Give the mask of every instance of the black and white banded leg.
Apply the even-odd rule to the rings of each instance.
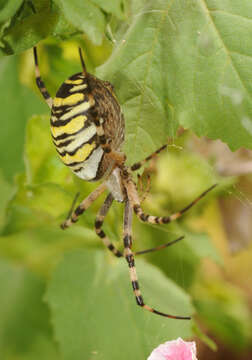
[[[123,255],[120,251],[115,248],[115,247],[106,235],[104,231],[102,230],[102,226],[105,218],[111,206],[114,199],[111,193],[106,198],[98,214],[97,215],[95,223],[95,229],[96,233],[102,240],[104,244],[114,255],[118,257],[122,257]]]
[[[112,195],[113,194],[109,194],[105,200],[102,206],[97,215],[95,222],[95,229],[96,233],[102,240],[105,246],[117,257],[123,257],[123,255],[121,251],[119,251],[109,239],[106,234],[103,230],[102,227],[106,216],[111,206],[114,199]],[[176,243],[184,238],[184,236],[182,236],[178,238],[165,244],[160,245],[153,248],[143,250],[135,252],[132,252],[134,256],[145,254],[166,248]]]
[[[36,82],[39,89],[42,95],[50,108],[52,108],[52,102],[53,102],[52,98],[47,90],[43,81],[41,77],[38,63],[37,50],[35,46],[33,49],[35,64],[35,68]]]
[[[159,224],[167,224],[179,218],[192,207],[197,203],[209,192],[217,186],[217,184],[213,185],[202,193],[195,199],[183,209],[169,216],[155,216],[148,214],[143,211],[136,187],[133,181],[129,180],[131,181],[125,182],[125,187],[126,185],[127,192],[131,205],[134,210],[134,211],[137,216],[141,221],[156,225]]]
[[[138,305],[147,310],[158,315],[174,319],[190,320],[190,317],[184,316],[179,316],[167,314],[160,312],[149,306],[145,304],[142,296],[140,290],[136,270],[133,251],[131,251],[132,241],[132,218],[133,210],[128,199],[127,199],[125,204],[124,221],[123,242],[124,240],[124,256],[128,264],[129,268],[130,278],[132,285],[133,291],[136,299],[137,305]]]
[[[106,189],[106,185],[103,183],[95,189],[89,196],[84,199],[81,203],[72,213],[73,214],[69,214],[68,218],[61,224],[61,228],[64,229],[65,229],[72,225],[73,223],[77,222],[79,216],[84,213],[84,211],[88,209],[91,205]]]

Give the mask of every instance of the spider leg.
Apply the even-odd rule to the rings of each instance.
[[[143,160],[139,162],[133,164],[130,168],[132,171],[135,171],[141,168],[145,163],[149,161],[156,156],[162,151],[167,148],[167,146],[169,145],[165,144],[153,153],[147,157]]]
[[[114,255],[118,257],[122,257],[123,255],[120,251],[115,248],[115,247],[106,235],[104,231],[102,230],[102,226],[105,218],[111,206],[114,199],[111,193],[106,198],[98,214],[97,215],[95,222],[95,229],[96,233],[102,240],[104,244]]]
[[[40,72],[38,64],[37,49],[36,47],[33,47],[33,51],[34,57],[35,67],[36,83],[42,95],[50,108],[52,107],[52,102],[53,102],[52,98],[47,90],[43,81],[41,78]]]
[[[77,222],[78,218],[102,193],[106,190],[106,186],[105,183],[102,183],[101,185],[96,188],[93,192],[86,197],[74,211],[69,214],[68,218],[61,224],[61,228],[64,229],[68,228],[70,226],[74,223]]]
[[[132,242],[132,208],[128,199],[127,199],[125,204],[124,221],[124,229],[123,233],[124,247],[124,255],[128,263],[131,283],[136,300],[137,304],[138,305],[147,310],[158,315],[174,319],[179,319],[190,320],[190,317],[182,316],[178,316],[167,314],[160,312],[149,306],[145,304],[142,296],[140,290],[136,270],[134,259],[134,254],[131,250]]]
[[[147,214],[142,210],[137,192],[136,187],[132,180],[125,182],[126,190],[127,188],[127,193],[134,211],[137,216],[141,221],[146,222],[153,224],[167,224],[179,218],[180,217],[193,206],[209,192],[218,185],[216,184],[213,185],[202,193],[194,200],[184,208],[181,210],[169,216],[160,217]]]
[[[113,244],[106,235],[104,231],[102,230],[102,226],[105,218],[111,206],[114,199],[112,195],[113,194],[109,194],[105,200],[98,214],[97,215],[95,222],[95,229],[96,233],[102,240],[105,246],[117,257],[123,257],[123,256],[122,252],[115,248]],[[140,255],[144,254],[165,248],[172,245],[176,243],[184,238],[184,236],[182,236],[178,238],[165,244],[152,248],[139,251],[135,252],[132,253],[135,255]]]
[[[141,205],[144,202],[147,197],[148,193],[150,192],[151,184],[151,178],[149,174],[147,174],[147,183],[146,188],[142,192],[140,200]],[[140,178],[141,180],[141,175]],[[139,180],[139,177],[138,178]],[[142,183],[142,180],[141,181]]]
[[[182,236],[178,238],[165,244],[160,245],[153,248],[148,249],[135,252],[132,253],[135,255],[140,255],[152,252],[163,249],[176,243],[185,238],[183,237],[185,236]]]

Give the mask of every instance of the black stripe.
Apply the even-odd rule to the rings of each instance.
[[[128,262],[129,267],[131,268],[135,266],[135,264],[134,260],[133,255],[128,255],[125,257],[127,262]]]
[[[78,216],[82,214],[83,214],[83,213],[85,210],[85,208],[81,208],[80,206],[76,208],[75,212],[74,212],[76,216]]]
[[[77,131],[73,133],[61,133],[63,134],[56,136],[58,137],[54,137],[53,134],[51,134],[53,139],[57,141],[60,140],[66,139],[68,137],[76,135],[83,131],[83,130],[91,125],[91,121],[90,121],[88,116],[86,115],[83,116],[87,116],[87,119],[82,121],[84,121],[84,124],[82,128],[81,128]],[[78,116],[81,114],[76,115]],[[73,116],[72,120],[74,118]]]
[[[34,61],[36,66],[38,67],[38,61],[37,50],[36,46],[33,47]],[[31,5],[33,5],[32,2]]]
[[[102,171],[102,166],[103,160],[105,153],[103,152],[101,159],[99,163],[95,178],[92,179],[92,181],[96,181],[100,179],[104,174]]]
[[[62,142],[58,144],[57,145],[55,141],[53,141],[53,142],[55,146],[59,148],[62,147],[66,146],[73,142],[75,139],[70,139],[72,140],[68,140],[64,142]]]
[[[100,137],[99,135],[99,140],[100,144],[104,145],[105,143],[106,145],[107,139],[106,141],[106,136],[105,135],[101,135]]]
[[[71,90],[77,86],[78,86],[82,85],[87,84],[86,79],[79,79],[83,82],[80,84],[68,84],[65,82],[63,83],[59,89],[56,94],[56,97],[65,98],[69,96],[74,94],[76,92],[71,92]],[[78,92],[88,94],[88,85],[85,89],[77,90]],[[79,80],[78,79],[74,79],[77,80]]]
[[[83,168],[82,166],[79,168],[74,170],[72,170],[76,173],[80,172]]]
[[[84,79],[84,76],[82,72],[78,72],[80,73],[77,73],[68,78],[68,80],[73,80]]]
[[[87,161],[92,154],[99,146],[99,144],[96,144],[96,146],[91,152],[85,160],[78,162],[74,162],[66,165],[69,166],[70,166],[70,167],[78,165],[83,164]],[[83,168],[84,167],[80,168],[76,170],[77,172],[82,170]],[[92,180],[92,181],[96,179],[97,178],[92,179],[88,180],[90,181]],[[57,147],[56,150],[58,153]],[[75,171],[74,168],[73,171]]]
[[[163,217],[162,219],[162,223],[166,224],[170,222],[170,220],[171,222],[170,217]]]
[[[131,247],[132,240],[131,239],[131,235],[127,235],[129,234],[125,235],[124,240],[123,238],[124,243],[124,247],[128,248]]]
[[[140,219],[145,222],[148,221],[149,215],[147,214],[142,213],[140,216]]]
[[[50,98],[50,96],[48,92],[46,91],[41,90],[43,96],[46,100]]]
[[[133,171],[137,170],[141,167],[141,163],[139,162],[140,163],[135,163],[135,164],[131,166],[131,170]]]
[[[65,120],[61,120],[60,117],[65,114],[69,111],[65,111],[67,110],[71,111],[74,107],[79,105],[84,102],[88,102],[85,99],[80,101],[73,106],[69,107],[69,106],[70,105],[57,107],[57,111],[58,109],[60,111],[60,115],[59,112],[57,115],[55,112],[56,107],[53,107],[52,114],[52,115],[57,117],[58,120],[53,121],[51,117],[50,120],[50,122],[51,126],[55,127],[59,127],[63,126],[67,124],[74,118],[80,115],[84,115],[87,116],[87,111],[88,113],[89,108],[84,111],[81,111],[78,113]]]
[[[75,149],[74,150],[69,152],[65,150],[66,151],[61,152],[59,151],[57,152],[61,155],[59,156],[65,156],[67,154],[71,156],[75,154],[76,154],[77,151],[87,144],[91,144],[93,141],[97,142],[97,135],[96,133],[93,137],[88,140],[89,141],[84,142]],[[58,147],[57,144],[56,147]],[[83,160],[86,161],[86,160],[87,159]]]
[[[133,209],[136,214],[138,214],[138,213],[140,209],[140,205],[136,204],[137,205],[134,205]]]
[[[102,229],[99,233],[96,234],[101,238],[105,238],[106,236],[106,235]]]
[[[132,284],[133,290],[139,290],[139,286],[138,281],[132,281]]]
[[[108,247],[109,250],[113,251],[115,248],[113,244],[110,244]]]
[[[51,98],[50,97],[50,96],[45,87],[45,85],[41,78],[42,77],[36,77],[36,83],[42,94],[45,99]]]
[[[104,222],[100,220],[96,220],[95,223],[95,228],[97,229],[101,228],[101,227],[103,223]]]
[[[139,306],[144,306],[144,304],[142,296],[136,296],[136,301]]]

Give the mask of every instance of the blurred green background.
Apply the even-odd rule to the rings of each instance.
[[[221,4],[213,0],[202,3],[163,1],[92,1],[42,0],[32,1],[10,0],[0,2],[0,92],[1,96],[0,149],[0,230],[0,360],[65,359],[146,359],[154,347],[162,342],[179,337],[197,340],[199,359],[250,359],[252,354],[251,293],[252,180],[251,81],[251,51],[248,40],[252,31],[252,7],[249,1],[227,1]],[[216,181],[219,186],[178,221],[168,226],[151,226],[134,221],[133,239],[135,251],[160,245],[185,234],[185,239],[172,247],[135,259],[141,288],[146,303],[161,311],[181,315],[192,315],[193,321],[169,320],[146,312],[135,305],[125,261],[116,259],[104,248],[93,230],[95,216],[105,196],[95,202],[75,226],[63,232],[58,225],[65,219],[77,190],[83,199],[97,186],[78,179],[61,163],[51,141],[49,125],[49,110],[35,86],[32,47],[38,43],[39,60],[42,76],[52,97],[65,79],[80,70],[77,46],[82,46],[89,71],[113,83],[126,118],[126,139],[124,147],[129,163],[140,160],[167,141],[169,149],[149,164],[141,175],[139,190],[142,194],[151,176],[151,188],[143,204],[147,212],[166,215],[183,208]],[[103,229],[118,247],[122,249],[122,204],[115,204],[109,213]]]

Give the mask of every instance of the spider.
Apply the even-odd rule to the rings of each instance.
[[[66,229],[77,221],[80,215],[84,213],[89,207],[105,190],[109,192],[95,220],[95,232],[102,240],[105,246],[117,257],[124,257],[128,263],[130,278],[137,305],[151,312],[168,318],[189,320],[190,316],[180,316],[163,313],[145,304],[140,291],[135,265],[134,256],[161,249],[171,245],[183,239],[183,236],[166,244],[154,248],[136,252],[132,252],[132,216],[134,212],[141,221],[151,224],[167,224],[177,219],[194,205],[211,190],[217,185],[215,184],[205,191],[201,195],[180,211],[168,216],[160,217],[147,214],[142,210],[141,203],[137,188],[131,173],[138,170],[147,162],[156,156],[168,146],[163,146],[143,160],[136,163],[131,166],[126,166],[126,156],[121,150],[125,132],[123,115],[112,85],[108,82],[99,79],[87,72],[80,47],[79,54],[82,67],[82,72],[73,75],[62,83],[54,99],[50,96],[40,75],[36,46],[34,50],[34,54],[36,82],[41,93],[51,110],[51,119],[50,119],[52,139],[61,160],[80,178],[87,181],[95,181],[103,179],[102,183],[70,213],[66,220],[61,225],[62,229]],[[123,237],[124,249],[123,253],[115,248],[102,229],[103,222],[114,200],[125,204],[123,226]]]

